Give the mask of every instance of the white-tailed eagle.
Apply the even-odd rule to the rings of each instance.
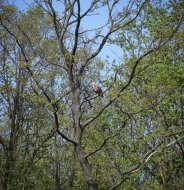
[[[99,96],[99,95],[103,97],[102,90],[100,86],[99,86],[94,82],[92,83],[91,84],[94,92]]]

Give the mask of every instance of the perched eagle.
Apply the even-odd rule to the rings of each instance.
[[[94,82],[92,83],[91,83],[93,90],[99,97],[100,94],[103,98],[102,89]]]

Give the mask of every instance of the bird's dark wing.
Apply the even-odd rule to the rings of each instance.
[[[95,90],[95,91],[97,94],[101,94],[102,93],[102,89],[99,87],[98,86]]]

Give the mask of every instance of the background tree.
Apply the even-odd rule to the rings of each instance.
[[[100,1],[94,0],[89,2],[84,6],[82,1],[78,0],[68,1],[46,1],[35,1],[25,12],[21,12],[18,8],[3,1],[1,2],[0,23],[1,38],[0,47],[1,71],[0,75],[1,101],[0,119],[1,129],[0,141],[1,171],[1,182],[4,189],[88,189],[92,190],[101,189],[137,189],[141,188],[160,189],[181,189],[184,185],[182,180],[183,168],[183,95],[183,38],[183,1],[177,1],[161,2],[157,0],[151,1],[130,1],[126,2],[106,0]],[[105,46],[114,44],[121,47],[124,52],[123,59],[110,63],[100,59],[99,55]],[[85,20],[103,12],[107,20],[92,29],[84,25]],[[104,98],[96,96],[89,85],[96,80],[102,82]],[[103,74],[106,78],[102,79]]]

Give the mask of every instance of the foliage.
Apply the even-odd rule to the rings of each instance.
[[[0,185],[4,190],[23,189],[55,189],[59,190],[66,189],[88,189],[92,190],[105,189],[111,190],[120,189],[182,189],[184,185],[183,177],[184,169],[183,165],[184,157],[184,129],[184,67],[183,53],[184,43],[183,20],[184,10],[183,1],[129,1],[123,5],[120,0],[90,1],[87,10],[80,0],[66,1],[48,1],[36,1],[25,11],[21,11],[13,5],[9,4],[4,1],[0,2],[0,105]],[[114,45],[123,49],[123,58],[119,58],[113,61],[100,58],[100,53],[106,45]],[[107,19],[103,26],[96,27],[92,29],[85,29],[82,23],[91,16],[98,15],[99,11],[103,11]],[[90,85],[92,81],[100,81],[103,91],[103,97],[95,95]],[[62,10],[56,11],[59,4]]]

